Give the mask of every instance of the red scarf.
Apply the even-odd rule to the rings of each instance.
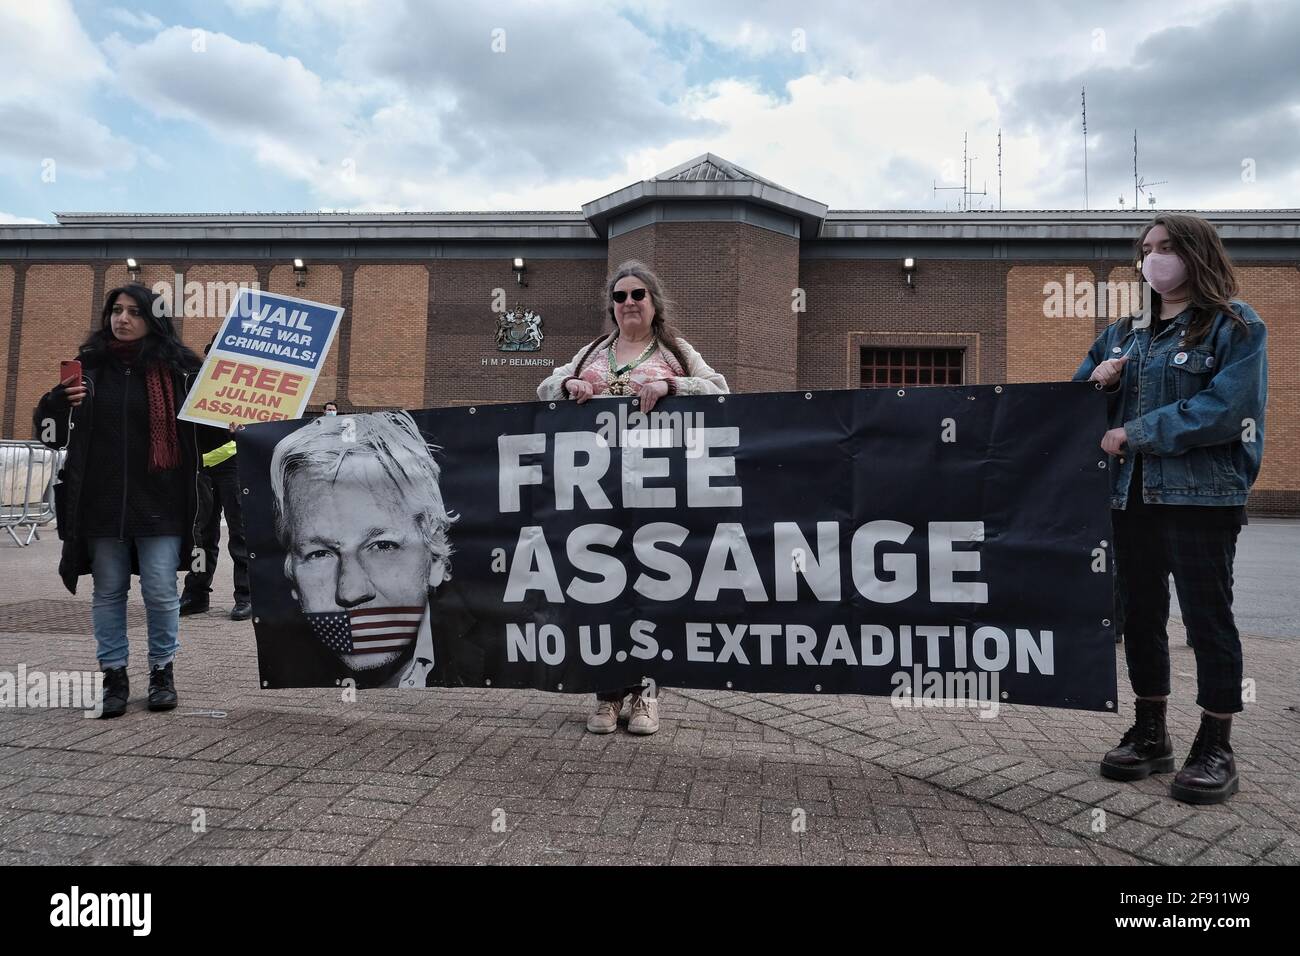
[[[169,470],[180,465],[181,461],[176,423],[177,412],[172,377],[164,366],[155,362],[146,366],[145,375],[149,414],[150,448],[148,470],[154,472]],[[108,343],[108,350],[122,363],[129,366],[139,358],[144,339],[127,342],[114,339]]]

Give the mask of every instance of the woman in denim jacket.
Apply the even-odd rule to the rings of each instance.
[[[1116,570],[1116,625],[1124,635],[1130,680],[1136,696],[1136,723],[1101,761],[1102,776],[1131,781],[1174,769],[1174,751],[1166,726],[1166,701],[1171,686],[1168,649],[1169,578],[1172,574],[1197,666],[1198,704],[1203,710],[1199,732],[1170,789],[1175,799],[1197,804],[1225,802],[1240,787],[1230,740],[1232,714],[1242,711],[1242,650],[1232,611],[1232,575],[1237,536],[1246,519],[1245,503],[1261,464],[1267,384],[1265,325],[1248,305],[1232,298],[1238,290],[1233,268],[1213,226],[1197,216],[1162,214],[1144,227],[1136,247],[1142,273],[1151,289],[1151,310],[1113,323],[1096,341],[1073,378],[1101,383],[1108,395],[1109,427],[1100,444],[1110,457]]]

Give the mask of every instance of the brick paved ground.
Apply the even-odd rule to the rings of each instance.
[[[143,608],[132,608],[133,704],[124,718],[97,722],[67,710],[0,710],[0,863],[341,863],[480,862],[859,863],[1300,864],[1300,712],[1300,642],[1246,637],[1247,675],[1256,679],[1258,700],[1233,729],[1244,789],[1228,806],[1193,809],[1167,795],[1168,777],[1128,785],[1103,781],[1095,772],[1096,759],[1127,727],[1132,695],[1121,686],[1124,717],[1008,706],[993,720],[969,710],[895,710],[883,699],[682,690],[664,692],[662,731],[651,738],[586,735],[587,697],[512,690],[363,691],[355,704],[331,690],[260,691],[252,626],[228,622],[228,562],[223,556],[212,613],[183,620],[178,676],[182,708],[165,715],[144,710]],[[54,575],[58,543],[48,534],[29,550],[0,543],[0,670],[94,668],[86,578],[77,599],[65,594]],[[1175,694],[1171,718],[1176,745],[1185,750],[1195,732],[1193,658],[1178,635],[1173,645]],[[194,832],[195,810],[203,810],[207,832]],[[805,832],[791,826],[801,810]]]

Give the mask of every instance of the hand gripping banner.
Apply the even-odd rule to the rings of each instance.
[[[890,695],[1114,710],[1116,686],[1107,458],[1097,445],[1105,428],[1104,397],[1085,383],[671,397],[643,416],[629,399],[491,405],[407,412],[381,412],[252,425],[237,436],[261,680],[264,687],[336,686],[349,678],[361,687],[483,686],[589,693],[637,684],[766,692]]]

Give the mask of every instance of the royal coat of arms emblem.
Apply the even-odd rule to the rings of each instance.
[[[497,325],[496,338],[498,351],[539,351],[543,340],[542,324],[543,320],[541,315],[517,306],[513,311],[499,316]]]

